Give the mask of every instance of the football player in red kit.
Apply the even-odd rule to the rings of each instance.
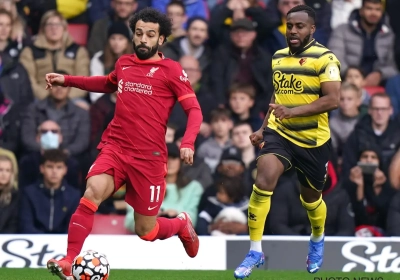
[[[116,63],[114,71],[107,76],[84,77],[63,75],[52,73],[46,75],[47,88],[54,86],[76,87],[91,92],[118,93],[114,118],[104,132],[98,148],[100,153],[88,172],[86,191],[70,221],[68,233],[68,245],[66,257],[60,260],[49,260],[46,267],[61,279],[66,280],[72,279],[71,266],[73,260],[81,251],[84,242],[91,231],[95,213],[102,202],[126,183],[126,202],[135,209],[135,231],[140,238],[147,241],[162,240],[178,234],[188,255],[193,258],[198,254],[199,241],[188,214],[183,212],[173,219],[157,217],[166,189],[165,183],[167,155],[165,140],[166,126],[171,111],[176,101],[180,102],[188,117],[187,127],[180,148],[180,156],[186,164],[193,164],[194,145],[202,120],[202,113],[195,94],[189,83],[186,73],[177,62],[164,58],[158,49],[171,33],[171,22],[165,15],[154,9],[147,8],[135,14],[130,21],[130,27],[133,33],[133,42],[135,54],[121,56]]]

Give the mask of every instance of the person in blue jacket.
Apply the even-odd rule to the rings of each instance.
[[[20,233],[30,234],[59,233],[67,233],[70,219],[77,207],[81,196],[79,190],[67,184],[64,179],[67,171],[67,156],[62,150],[56,149],[51,149],[44,152],[41,160],[40,171],[43,175],[43,179],[32,185],[28,186],[21,191],[20,202],[19,229]]]

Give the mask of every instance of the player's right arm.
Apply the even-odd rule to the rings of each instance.
[[[262,125],[260,129],[252,134],[250,136],[251,143],[255,146],[256,146],[260,145],[263,139],[263,133],[264,129],[268,126],[268,121],[272,111],[273,110],[271,106],[269,106],[269,109],[265,117]],[[271,99],[270,104],[275,104],[275,93],[273,93]]]
[[[50,89],[54,86],[75,87],[87,91],[91,92],[112,93],[117,90],[117,84],[115,72],[114,71],[107,76],[91,76],[93,77],[77,76],[63,75],[55,73],[46,74],[46,90]]]

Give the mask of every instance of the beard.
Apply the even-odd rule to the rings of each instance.
[[[300,45],[295,47],[291,46],[290,42],[290,38],[287,37],[287,43],[291,52],[294,53],[301,50],[306,46],[307,46],[310,41],[311,35],[312,34],[308,34],[304,39],[300,41]]]
[[[133,46],[136,56],[141,60],[146,60],[152,57],[158,52],[158,48],[159,48],[158,44],[152,47],[149,47],[143,44],[138,45],[136,46],[133,42]],[[143,48],[145,49],[140,49]]]

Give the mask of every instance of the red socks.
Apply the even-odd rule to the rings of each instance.
[[[156,225],[153,230],[146,235],[145,236],[141,236],[140,238],[147,241],[154,241],[158,239],[161,240],[167,239],[177,234],[178,234],[182,227],[184,227],[184,221],[178,218],[168,219],[169,218],[158,217],[157,220]]]
[[[91,232],[94,220],[94,215],[98,208],[96,204],[86,198],[82,198],[78,207],[74,214],[72,216],[69,224],[68,235],[68,243],[67,254],[66,258],[68,258],[72,261],[81,251],[85,240]]]

